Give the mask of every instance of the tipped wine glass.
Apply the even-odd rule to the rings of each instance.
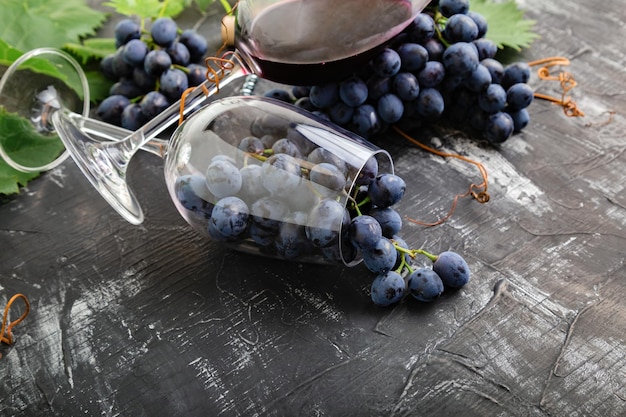
[[[25,166],[15,161],[16,157],[1,147],[3,158],[19,171],[45,170],[58,165],[69,154],[92,184],[116,211],[132,224],[139,224],[145,219],[141,207],[126,181],[128,164],[138,149],[145,149],[166,159],[166,180],[172,198],[183,216],[193,227],[214,238],[229,240],[221,231],[211,230],[205,224],[207,207],[213,208],[224,196],[205,186],[210,164],[219,156],[235,161],[235,166],[264,165],[268,159],[275,165],[264,172],[284,186],[293,178],[273,174],[274,170],[283,171],[292,165],[284,161],[275,162],[270,155],[251,156],[250,149],[244,150],[240,142],[245,137],[234,137],[233,132],[253,134],[251,123],[259,120],[280,121],[282,132],[291,134],[310,152],[320,147],[348,168],[342,174],[347,182],[331,194],[345,206],[364,170],[370,169],[372,158],[381,170],[393,171],[390,155],[365,141],[294,107],[261,97],[217,98],[216,94],[229,84],[235,86],[223,94],[240,95],[246,88],[248,77],[260,76],[280,83],[307,85],[341,79],[386,42],[403,30],[426,5],[429,0],[350,0],[337,3],[333,1],[275,0],[262,3],[244,0],[238,2],[236,19],[223,20],[223,35],[236,46],[231,58],[233,65],[227,68],[218,88],[211,79],[185,97],[184,106],[177,102],[136,131],[132,132],[89,118],[88,86],[80,66],[68,55],[61,51],[45,48],[34,50],[21,57],[6,71],[0,82],[0,110],[16,114],[29,121],[35,134],[62,141],[66,149],[58,158],[36,167]],[[295,189],[305,190],[301,201],[313,201],[328,192],[325,185],[313,184],[307,179],[297,182]],[[198,224],[198,206],[188,207],[184,190],[188,184],[201,203],[204,220]],[[157,138],[178,122],[180,109],[186,120],[177,129],[171,141]],[[311,169],[310,164],[297,164],[299,176]],[[262,247],[253,237],[247,236],[255,248]],[[286,19],[298,24],[284,25]],[[278,185],[265,185],[265,191]],[[203,181],[195,182],[199,174]],[[302,153],[296,159],[308,156]]]

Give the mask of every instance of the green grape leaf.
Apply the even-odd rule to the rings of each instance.
[[[61,48],[65,43],[74,42],[81,37],[96,34],[94,29],[101,26],[106,19],[106,14],[88,7],[84,0],[3,0],[0,15],[0,38],[10,45],[19,50],[26,51],[40,47],[48,47]]]
[[[191,2],[191,0],[111,0],[102,4],[106,6],[112,7],[117,13],[128,16],[137,16],[140,18],[177,17]]]
[[[113,83],[113,82],[105,77],[102,72],[97,70],[87,71],[85,73],[89,84],[90,94],[90,99],[91,103],[98,103],[105,99],[105,98],[109,96],[109,91]]]
[[[115,53],[116,50],[114,38],[90,38],[85,40],[81,43],[67,43],[64,45],[64,49],[70,52],[80,61],[83,66],[89,62],[92,59],[100,60],[108,55]]]
[[[64,148],[62,142],[57,138],[43,137],[35,132],[29,120],[12,113],[7,112],[4,108],[0,106],[0,142],[7,153],[17,162],[26,166],[39,166],[48,163],[56,156],[60,155]],[[18,193],[20,185],[26,185],[28,181],[37,177],[40,173],[24,173],[13,169],[0,158],[0,194],[11,194]]]
[[[494,0],[471,0],[470,5],[470,9],[482,15],[488,21],[488,27],[486,38],[494,42],[500,49],[508,47],[518,51],[529,46],[539,35],[532,31],[536,21],[525,19],[523,11],[519,9],[514,0],[507,0],[495,2]]]

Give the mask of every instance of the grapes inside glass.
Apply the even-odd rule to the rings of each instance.
[[[329,203],[316,226],[301,214],[315,202],[336,202],[345,210],[359,185],[358,177],[371,172],[393,172],[393,164],[388,154],[360,138],[294,107],[262,97],[239,97],[217,98],[215,85],[208,80],[185,98],[184,113],[188,117],[177,129],[170,141],[157,138],[178,122],[181,103],[176,103],[136,131],[131,132],[87,117],[89,100],[87,83],[80,67],[71,57],[60,51],[45,48],[29,52],[16,61],[0,79],[0,110],[21,116],[32,124],[34,134],[62,140],[67,151],[58,158],[37,167],[25,166],[16,161],[20,151],[11,154],[3,147],[1,156],[15,168],[26,172],[54,168],[69,154],[101,195],[130,223],[139,224],[144,218],[140,205],[126,182],[126,171],[131,158],[140,148],[165,158],[165,179],[172,198],[183,217],[198,231],[242,250],[257,252],[289,259],[337,261],[349,264],[358,261],[341,242],[341,233],[345,218],[334,218],[337,204]],[[230,94],[239,94],[245,87],[250,73],[283,83],[304,85],[343,78],[355,65],[368,59],[369,54],[404,29],[429,1],[425,0],[351,0],[338,3],[328,0],[239,1],[235,23],[222,23],[237,48],[231,59],[235,64],[220,86],[235,84]],[[242,179],[239,191],[210,185],[210,176],[237,183],[228,173],[234,166],[239,173],[258,170],[257,175],[247,175],[248,180],[266,181],[258,185],[269,194],[254,197],[275,197],[288,207],[277,214],[267,214],[273,210],[244,193],[252,186]],[[289,236],[283,252],[274,244],[270,250],[264,243],[263,231],[246,218],[244,230],[238,230],[232,213],[253,219],[263,219]],[[260,134],[297,143],[297,152],[287,149],[272,154],[256,153],[240,143],[246,138]],[[289,239],[296,239],[308,224],[320,240],[316,246],[297,253]],[[273,134],[266,134],[266,129],[276,129]],[[283,25],[285,18],[295,24]],[[257,216],[256,209],[268,215]]]

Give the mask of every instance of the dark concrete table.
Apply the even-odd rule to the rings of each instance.
[[[626,132],[625,10],[618,2],[552,1],[529,0],[521,3],[541,36],[521,58],[528,61],[554,55],[567,56],[579,85],[571,93],[586,117],[568,119],[556,105],[540,101],[531,104],[531,126],[496,149],[452,131],[426,131],[421,139],[483,162],[489,172],[491,201],[485,205],[462,199],[453,218],[440,227],[426,228],[406,223],[402,234],[411,245],[437,251],[453,249],[465,254],[474,275],[467,287],[427,306],[408,299],[392,308],[375,308],[368,295],[372,276],[363,266],[348,268],[280,262],[235,252],[200,238],[187,227],[168,198],[162,176],[162,160],[142,153],[132,165],[130,180],[146,211],[147,221],[139,227],[127,224],[93,191],[70,160],[33,182],[19,195],[0,198],[0,306],[14,293],[25,293],[33,305],[29,317],[15,329],[16,345],[0,347],[0,415],[118,416],[364,416],[368,415],[559,416],[620,416],[626,414],[626,309],[624,305],[626,270]],[[480,181],[474,168],[459,161],[435,157],[390,134],[384,143],[396,161],[397,172],[408,180],[408,190],[399,210],[405,215],[430,221],[446,213],[454,193],[463,192],[470,181]],[[536,82],[533,86],[549,90],[554,85]]]

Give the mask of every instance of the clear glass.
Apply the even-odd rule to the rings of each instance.
[[[257,74],[265,78],[289,84],[307,84],[312,85],[343,78],[371,58],[376,49],[404,30],[429,2],[429,0],[270,0],[243,0],[238,2],[235,44],[249,67]]]
[[[225,98],[215,101],[184,122],[176,131],[171,139],[165,165],[165,178],[171,197],[180,213],[195,230],[211,239],[220,241],[237,250],[285,259],[295,259],[306,262],[323,262],[351,264],[360,262],[360,256],[354,252],[350,244],[342,245],[344,217],[318,225],[312,222],[312,213],[321,204],[333,200],[333,207],[340,205],[347,216],[360,186],[358,181],[367,162],[374,158],[378,174],[393,173],[393,163],[388,153],[357,136],[315,117],[311,113],[272,99],[251,96]],[[240,205],[243,222],[235,236],[226,236],[212,228],[216,226],[215,206],[233,197],[245,204]],[[312,244],[315,240],[309,233],[308,227],[318,227],[317,232],[330,236],[323,246]],[[292,145],[289,155],[277,153],[277,140]],[[296,169],[288,169],[272,163],[281,156],[295,165]],[[226,175],[233,182],[224,187],[222,170],[225,164],[234,170]],[[251,150],[250,139],[264,145]],[[333,175],[332,185],[325,182],[325,174]]]

